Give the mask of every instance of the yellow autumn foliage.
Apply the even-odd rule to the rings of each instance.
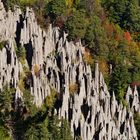
[[[94,63],[94,61],[92,55],[87,51],[85,51],[83,58],[86,63],[90,65],[93,65]]]
[[[36,76],[39,76],[40,68],[40,66],[36,64],[33,66],[33,70]]]
[[[107,76],[109,73],[109,67],[106,60],[105,59],[101,59],[100,61],[99,59],[99,68],[101,72],[102,72],[104,76]]]
[[[78,85],[75,83],[70,83],[69,87],[69,91],[72,96],[73,94],[78,92]]]

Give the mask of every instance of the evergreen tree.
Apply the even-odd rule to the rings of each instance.
[[[68,122],[64,119],[62,119],[61,124],[60,133],[61,131],[61,139],[64,140],[73,140],[70,128]]]
[[[110,0],[103,0],[103,5],[107,11],[107,13],[111,21],[113,21],[113,22],[118,24],[123,28],[128,30],[132,32],[136,32],[140,31],[140,8],[138,2],[138,0],[118,0],[114,1]]]
[[[69,39],[75,40],[77,39],[84,38],[87,26],[87,23],[89,23],[85,20],[86,16],[85,10],[81,9],[82,10],[73,10],[72,14],[68,19],[65,24],[65,27],[69,34]]]
[[[110,85],[111,91],[114,91],[118,100],[118,101],[122,101],[124,98],[125,93],[127,88],[127,86],[130,81],[130,75],[127,68],[124,64],[120,65],[116,65],[111,76]]]
[[[87,28],[85,36],[85,38],[84,38],[86,42],[87,45],[88,43],[88,46],[93,53],[97,56],[107,56],[108,52],[107,41],[106,34],[104,30],[105,29],[101,27],[101,23],[100,19],[96,16],[93,16],[88,27]]]

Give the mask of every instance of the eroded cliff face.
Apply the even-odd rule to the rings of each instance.
[[[140,112],[138,93],[135,87],[134,91],[129,87],[126,97],[129,106],[127,110],[125,106],[118,103],[114,95],[111,97],[109,93],[102,74],[99,70],[98,64],[95,64],[95,77],[92,76],[91,67],[84,60],[84,55],[85,51],[80,42],[75,44],[72,42],[68,42],[66,38],[67,34],[61,32],[58,28],[54,28],[50,25],[47,31],[42,30],[37,23],[34,13],[31,9],[27,8],[25,14],[22,14],[20,9],[16,6],[14,12],[10,11],[6,12],[3,6],[2,2],[0,2],[0,35],[1,41],[5,40],[8,42],[0,52],[0,90],[2,90],[4,85],[8,83],[9,84],[16,88],[16,97],[22,97],[22,92],[19,87],[19,82],[25,66],[31,70],[31,81],[29,81],[31,93],[34,97],[34,100],[37,106],[40,106],[43,102],[46,96],[51,94],[51,88],[55,89],[59,95],[55,107],[56,107],[55,112],[59,117],[63,117],[70,121],[72,134],[75,137],[80,135],[83,140],[131,140],[137,140],[137,136],[133,118],[133,111]],[[17,59],[15,47],[20,44],[26,49],[26,60],[24,65]],[[70,87],[73,85],[77,85],[78,87],[75,93],[70,93]],[[40,69],[37,75],[35,71],[35,65]]]

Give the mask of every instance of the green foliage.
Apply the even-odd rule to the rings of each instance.
[[[72,136],[68,122],[64,119],[58,119],[58,117],[56,116],[52,116],[54,117],[50,117],[49,122],[48,129],[50,133],[50,139],[53,140],[73,140]]]
[[[65,13],[67,9],[66,5],[65,0],[53,0],[49,2],[46,7],[46,12],[51,18],[51,19],[55,20],[57,17],[64,16]]]
[[[1,94],[0,95],[0,137],[4,140],[10,140],[13,138],[9,136],[12,136],[18,138],[16,139],[36,140],[49,140],[47,139],[54,140],[72,140],[72,137],[70,129],[68,123],[64,120],[59,120],[57,116],[53,116],[55,115],[49,113],[49,110],[53,108],[55,100],[56,92],[55,90],[51,89],[51,93],[50,97],[53,98],[46,101],[49,101],[43,106],[39,109],[38,109],[34,106],[33,99],[28,90],[24,89],[23,94],[23,101],[19,99],[15,102],[15,98],[14,100],[15,94],[15,90],[10,88],[7,86],[5,86]],[[49,103],[48,105],[46,104]]]
[[[80,0],[80,1],[77,6],[79,10],[80,9],[85,9],[88,16],[92,17],[93,15],[100,16],[102,11],[102,6],[101,8],[100,0],[87,0],[89,1],[85,0]]]
[[[126,65],[117,65],[114,70],[111,76],[110,87],[112,91],[115,91],[116,96],[119,101],[121,101],[125,98],[124,97],[128,83],[130,82],[130,76],[128,72],[128,69],[124,66]]]
[[[24,47],[22,46],[20,46],[16,48],[16,53],[17,57],[22,64],[26,63],[25,62],[26,56],[26,52]]]
[[[2,50],[5,46],[7,43],[7,41],[3,41],[1,42],[0,43],[0,50]]]
[[[12,108],[13,102],[13,98],[15,90],[14,89],[9,87],[7,86],[8,85],[4,86],[3,90],[0,95],[0,137],[4,139],[5,140],[9,140],[11,139],[11,135],[10,132],[7,131],[10,130],[9,123],[8,125],[10,118],[11,120],[11,114],[13,111],[13,106]]]
[[[29,111],[31,115],[36,113],[37,109],[34,103],[33,102],[33,97],[30,92],[29,90],[25,89],[23,93],[23,96],[24,104],[26,107],[27,111]]]
[[[47,127],[48,123],[47,125],[48,121],[47,123],[48,120],[46,118],[46,120],[38,124],[32,124],[26,132],[25,137],[26,140],[48,140],[49,138],[49,133]]]
[[[37,108],[33,102],[33,97],[30,92],[30,89],[27,89],[25,86],[26,82],[26,78],[27,79],[29,75],[28,76],[29,72],[28,70],[27,72],[27,68],[24,74],[23,72],[20,76],[20,79],[18,85],[19,89],[23,92],[23,97],[22,97],[24,102],[24,106],[30,115],[32,115],[36,113],[37,109]]]
[[[82,10],[73,10],[73,13],[72,14],[68,19],[65,24],[66,31],[67,29],[69,34],[69,39],[73,39],[71,40],[77,39],[84,38],[88,22],[85,20],[86,16],[85,10],[81,9]]]
[[[55,91],[56,90],[51,88],[51,92],[50,95],[47,96],[45,100],[45,106],[48,110],[50,114],[54,106],[54,104],[56,100],[56,96],[57,92]]]
[[[20,73],[20,78],[18,84],[19,89],[23,92],[24,92],[25,88],[24,89],[25,85],[25,81],[24,83],[25,77],[24,73],[22,73],[21,75]]]
[[[5,118],[9,117],[10,112],[12,111],[12,106],[13,102],[12,98],[13,100],[14,89],[9,88],[11,87],[5,86],[3,89],[3,90],[0,95],[0,113],[1,117],[7,117]]]
[[[25,5],[28,6],[29,4],[29,6],[34,4],[37,0],[19,0],[19,2],[21,5]]]
[[[3,3],[5,7],[6,11],[9,11],[7,10],[12,9],[13,11],[14,7],[15,3],[16,5],[17,0],[4,0]]]
[[[91,20],[89,25],[88,26],[86,31],[85,38],[84,38],[90,49],[96,56],[107,56],[108,52],[107,41],[106,34],[103,27],[101,26],[101,22],[99,18],[100,17],[94,16],[93,16]]]
[[[72,140],[73,139],[71,133],[70,128],[68,122],[64,119],[62,119],[61,124],[60,133],[61,131],[61,139],[64,140]]]
[[[103,0],[103,5],[107,11],[108,14],[111,21],[113,21],[113,22],[118,24],[123,28],[133,32],[140,31],[140,8],[138,2],[138,0],[118,0],[114,1],[110,0]]]
[[[6,130],[3,126],[0,126],[0,139],[3,140],[12,140]]]
[[[60,122],[61,122],[58,118],[57,116],[53,116],[49,118],[48,127],[48,129],[50,133],[50,139],[53,140],[53,139],[57,140],[61,140],[60,127]]]
[[[33,6],[33,3],[34,5],[36,1],[39,1],[37,0],[4,0],[3,2],[5,7],[7,11],[10,10],[14,11],[12,10],[14,10],[14,6],[17,5],[18,5],[23,8],[24,5],[24,7],[27,6]]]
[[[38,0],[3,0],[5,5],[6,9],[14,9],[15,4],[19,5],[21,8],[25,8],[25,6],[29,6],[33,8],[35,12],[38,22],[43,28],[47,26],[48,19],[50,18],[51,23],[55,26],[58,26],[68,32],[68,36],[69,40],[78,41],[76,40],[82,39],[82,43],[86,46],[86,49],[91,51],[83,54],[83,58],[85,62],[93,67],[93,59],[98,61],[100,66],[99,66],[106,79],[109,81],[109,87],[110,91],[114,91],[118,101],[123,103],[123,105],[128,106],[124,98],[128,84],[134,81],[140,81],[140,41],[139,37],[140,25],[140,5],[138,4],[138,0],[102,0],[102,7],[99,0]],[[40,109],[36,108],[33,102],[33,99],[29,91],[31,89],[26,89],[25,85],[25,81],[27,77],[24,73],[24,75],[20,77],[19,85],[18,85],[20,89],[23,93],[23,101],[20,101],[17,103],[18,109],[15,109],[14,105],[14,95],[10,90],[10,88],[5,88],[0,96],[0,121],[2,126],[11,134],[13,128],[16,132],[17,130],[16,135],[24,137],[28,140],[38,139],[63,140],[67,140],[72,139],[71,134],[69,128],[69,124],[64,120],[60,120],[55,116],[53,116],[54,105],[56,100],[56,91],[53,89],[51,89],[51,94],[45,98],[45,105]],[[23,65],[25,63],[26,53],[24,46],[19,46],[16,50],[17,57]],[[77,85],[71,85],[70,90],[72,94],[77,92],[78,88]],[[11,121],[16,124],[11,127],[7,121],[7,117]],[[2,42],[0,44],[0,50],[2,50],[6,43]],[[112,73],[109,74],[109,69],[110,63],[112,66]],[[137,117],[136,121],[136,125],[138,128],[139,121],[139,117]],[[39,72],[39,68],[34,67],[37,74]],[[23,126],[22,128],[19,126]],[[1,136],[1,130],[0,133]]]
[[[5,86],[3,89],[3,90],[0,95],[0,126],[4,129],[7,134],[9,133],[11,136],[15,137],[15,136],[20,139],[22,138],[24,131],[23,129],[24,119],[23,119],[25,114],[27,113],[29,114],[28,107],[29,102],[32,103],[31,99],[30,101],[30,97],[29,94],[27,99],[26,97],[26,102],[24,97],[24,105],[23,102],[19,99],[18,98],[16,102],[15,99],[15,89],[8,87],[10,86]],[[33,107],[33,104],[32,105]]]
[[[42,114],[38,115],[39,116],[35,119],[39,120],[35,122],[32,118],[32,123],[29,125],[25,134],[25,139],[30,140],[39,140],[37,139],[44,140],[73,140],[70,129],[69,125],[66,120],[62,119],[64,120],[58,119],[58,117],[53,115],[54,116],[49,116],[45,115],[45,111],[43,111]],[[42,121],[42,115],[44,119]]]

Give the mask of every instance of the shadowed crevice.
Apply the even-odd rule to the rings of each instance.
[[[24,19],[22,15],[20,15],[20,21],[17,21],[16,34],[15,40],[16,42],[17,47],[20,47],[20,42],[21,34],[21,30],[24,26],[24,22],[23,24]]]
[[[26,53],[26,57],[28,64],[31,70],[32,65],[32,61],[33,53],[32,41],[30,39],[29,43],[28,43],[24,45],[25,47]]]

